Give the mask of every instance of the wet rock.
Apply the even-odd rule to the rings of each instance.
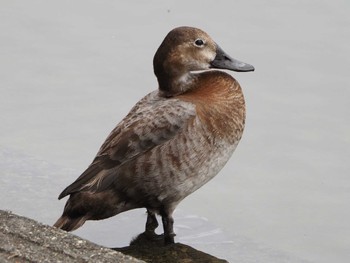
[[[151,239],[147,237],[143,232],[135,238],[130,244],[130,246],[121,248],[115,248],[113,249],[123,253],[143,260],[147,262],[170,263],[176,263],[180,262],[187,263],[201,262],[202,263],[223,263],[228,261],[219,259],[206,253],[202,252],[191,247],[190,246],[179,243],[174,244],[165,246],[162,236],[157,236]]]

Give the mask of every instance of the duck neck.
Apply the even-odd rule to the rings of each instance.
[[[194,74],[190,72],[186,72],[182,74],[178,74],[171,76],[167,74],[162,74],[158,76],[157,77],[159,86],[159,90],[162,96],[168,97],[172,97],[183,93],[191,89],[194,85],[196,78],[195,74]]]

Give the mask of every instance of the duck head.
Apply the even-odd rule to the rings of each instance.
[[[254,67],[246,63],[234,59],[228,55],[213,41],[209,35],[200,29],[189,27],[178,27],[169,32],[161,44],[156,53],[153,60],[154,72],[158,80],[160,91],[166,96],[173,96],[182,93],[192,88],[191,84],[197,76],[191,72],[212,69],[224,69],[242,72],[254,71]]]

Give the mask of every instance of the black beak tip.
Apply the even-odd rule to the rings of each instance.
[[[242,67],[242,72],[250,72],[255,71],[255,70],[254,66],[247,64],[245,65],[247,66]]]

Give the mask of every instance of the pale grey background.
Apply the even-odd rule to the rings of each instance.
[[[85,169],[110,131],[140,98],[157,87],[152,68],[153,55],[165,35],[174,27],[182,25],[196,26],[208,32],[227,53],[256,67],[255,73],[232,73],[244,89],[248,109],[246,130],[237,151],[218,177],[181,203],[175,217],[176,222],[177,240],[234,262],[350,262],[350,180],[349,176],[350,138],[350,87],[349,82],[350,28],[349,3],[345,1],[160,1],[38,1],[2,1],[0,8],[0,207],[51,224],[59,217],[65,201],[57,201],[57,195]],[[75,233],[98,243],[110,246],[125,246],[131,237],[142,230],[145,219],[144,210],[137,210],[100,222],[88,223]]]

